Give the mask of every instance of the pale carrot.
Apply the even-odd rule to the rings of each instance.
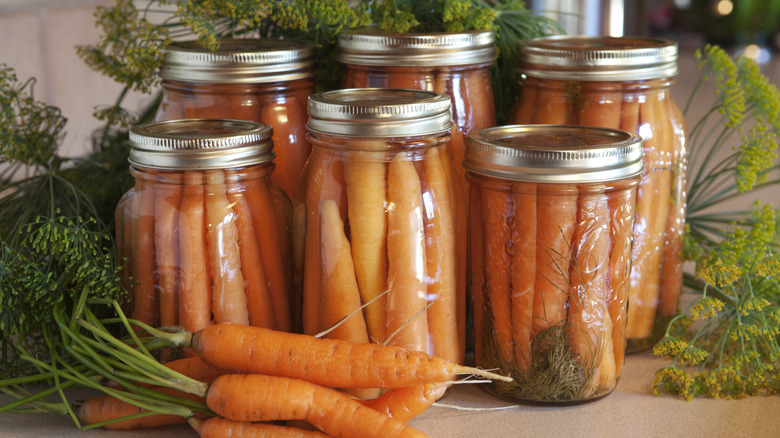
[[[628,295],[629,304],[626,330],[628,339],[640,339],[650,336],[653,326],[658,299],[660,283],[661,258],[665,228],[669,213],[671,188],[671,171],[667,166],[668,156],[667,151],[671,147],[672,128],[667,113],[662,106],[663,95],[659,92],[649,93],[647,101],[640,105],[640,125],[645,124],[649,127],[643,137],[645,171],[637,191],[636,214],[632,255],[632,266]]]
[[[571,239],[576,221],[577,205],[577,188],[569,185],[560,186],[555,184],[538,184],[537,189],[537,240],[536,261],[537,271],[534,289],[534,312],[533,327],[534,335],[545,329],[563,324],[566,320],[566,307],[570,285]]]
[[[686,131],[685,120],[679,108],[671,99],[665,99],[674,133],[672,148],[672,189],[670,210],[666,225],[665,237],[662,258],[661,279],[658,308],[657,312],[660,317],[674,316],[677,312],[679,298],[683,288],[683,263],[682,256],[684,240],[687,205],[686,177],[688,164],[686,145],[680,143],[686,138]]]
[[[514,355],[517,368],[521,371],[526,371],[530,369],[532,354],[531,348],[534,290],[536,277],[537,237],[537,207],[536,184],[532,183],[514,182],[512,185],[513,217],[511,233],[512,250],[511,257],[510,295],[512,328],[512,342],[514,346]]]
[[[362,405],[356,400],[345,394],[302,380],[272,376],[248,374],[250,375],[223,375],[210,384],[206,397],[207,405],[216,413],[226,419],[237,421],[257,421],[304,420],[328,435],[346,437],[424,437],[425,435],[401,422]]]
[[[484,223],[485,265],[485,284],[486,298],[489,303],[486,310],[490,320],[486,322],[486,328],[490,327],[500,363],[514,363],[514,356],[512,310],[510,299],[511,248],[507,248],[511,238],[511,225],[513,218],[514,207],[511,201],[511,194],[506,193],[507,187],[496,185],[482,191],[483,208],[485,209]]]
[[[179,267],[179,243],[178,232],[179,214],[182,197],[182,189],[181,178],[164,172],[157,173],[162,181],[155,189],[154,240],[155,247],[154,251],[156,271],[160,321],[160,326],[170,326],[178,324],[177,286]]]
[[[156,325],[158,321],[157,306],[157,298],[155,288],[154,228],[155,200],[156,193],[150,182],[142,179],[136,183],[136,195],[139,199],[137,206],[134,235],[135,240],[132,246],[134,248],[133,261],[134,286],[132,300],[133,306],[132,317],[147,324]]]
[[[273,133],[272,137],[276,154],[275,163],[277,168],[271,175],[271,181],[284,190],[290,198],[294,197],[298,188],[299,178],[311,150],[311,146],[306,139],[306,132],[305,125],[307,118],[307,111],[305,106],[301,104],[295,96],[280,96],[270,102],[264,102],[261,111],[260,120],[273,127]]]
[[[624,86],[621,110],[621,117],[619,129],[638,134],[639,120],[639,101],[640,99],[637,90],[631,86]]]
[[[180,264],[179,289],[179,324],[187,330],[196,331],[205,327],[211,323],[211,289],[207,250],[205,203],[204,174],[200,171],[184,171],[184,186],[178,225],[179,233]]]
[[[298,428],[278,425],[267,423],[234,421],[219,417],[212,417],[205,420],[201,420],[195,417],[190,417],[188,421],[191,426],[196,430],[200,438],[231,438],[229,437],[242,438],[325,438],[328,436],[317,431],[306,430]]]
[[[225,176],[223,170],[208,170],[205,175],[206,185],[206,210],[209,266],[212,278],[212,313],[216,322],[234,322],[242,324],[249,324],[249,318],[246,295],[244,291],[244,280],[241,270],[241,263],[238,244],[239,240],[234,218],[235,212],[227,197]]]
[[[122,284],[126,290],[131,292],[133,289],[134,274],[133,267],[133,243],[135,239],[136,222],[135,217],[137,209],[134,207],[139,205],[140,198],[136,196],[135,187],[124,195],[118,203],[115,214],[117,249],[117,259],[121,269]]]
[[[227,323],[211,325],[196,333],[184,332],[164,335],[178,346],[190,347],[206,362],[218,368],[238,373],[272,375],[305,380],[325,386],[345,388],[398,388],[427,383],[448,382],[460,374],[471,374],[495,380],[511,381],[512,379],[484,370],[459,365],[438,357],[400,347],[367,343],[357,343],[335,339],[323,339],[308,335],[288,333],[258,327]]]
[[[259,252],[259,261],[263,268],[274,316],[275,328],[279,330],[290,331],[292,326],[290,304],[291,272],[285,262],[285,254],[289,254],[289,249],[284,246],[290,244],[286,240],[287,235],[280,233],[284,226],[280,225],[276,207],[272,195],[271,186],[265,178],[251,178],[244,183],[245,189],[243,193],[247,201],[256,238]]]
[[[370,338],[375,342],[382,343],[385,339],[385,309],[386,299],[381,295],[387,288],[387,255],[386,251],[387,227],[387,214],[385,208],[387,185],[386,175],[387,171],[386,164],[376,157],[378,152],[366,151],[350,151],[344,163],[344,179],[346,184],[347,202],[353,260],[361,297],[364,304],[373,302],[365,307],[366,321]],[[385,148],[387,143],[381,142],[369,149]]]
[[[424,184],[431,201],[432,209],[424,209],[425,241],[425,252],[427,260],[428,286],[428,298],[434,301],[427,312],[432,349],[431,353],[456,363],[461,360],[461,349],[459,337],[459,321],[458,317],[456,232],[451,197],[451,189],[438,148],[434,147],[428,150],[423,161]]]
[[[610,221],[611,225],[610,239],[612,243],[607,280],[609,294],[607,298],[608,308],[612,323],[612,342],[616,376],[621,374],[625,356],[626,341],[625,332],[627,313],[627,299],[630,265],[631,267],[631,253],[634,216],[635,191],[624,187],[620,187],[609,196]]]
[[[388,390],[380,396],[372,400],[367,400],[362,402],[363,405],[385,414],[395,419],[405,423],[418,416],[422,413],[445,394],[450,385],[449,381],[444,383],[434,383],[417,385],[409,387],[399,388]]]
[[[241,188],[232,183],[228,193],[228,199],[232,205],[235,216],[235,223],[238,239],[241,272],[244,282],[249,322],[252,325],[273,328],[277,327],[272,301],[268,289],[268,284],[260,256],[259,241],[253,222],[251,209]],[[273,212],[266,212],[267,215],[273,215]]]
[[[611,323],[607,308],[607,271],[609,263],[610,235],[609,209],[607,195],[596,190],[592,191],[584,191],[580,194],[577,204],[577,219],[571,242],[572,252],[572,263],[570,277],[571,284],[569,304],[567,330],[570,348],[575,357],[584,369],[592,370],[590,386],[594,391],[599,382],[601,369],[599,361],[601,354],[613,356],[612,348],[606,349],[601,343],[602,339],[611,339],[612,331],[606,332],[604,326],[605,320]]]
[[[422,197],[420,179],[413,163],[405,152],[397,152],[389,164],[387,188],[388,212],[388,233],[387,240],[388,262],[388,285],[386,326],[387,340],[392,344],[424,352],[430,352],[430,343],[427,319],[427,280]]]
[[[613,335],[614,329],[611,316],[608,308],[607,308],[602,322],[603,326],[600,332],[600,341],[598,353],[599,379],[598,384],[598,388],[604,391],[611,390],[615,386],[618,376],[616,358],[614,351],[615,347],[613,343]]]

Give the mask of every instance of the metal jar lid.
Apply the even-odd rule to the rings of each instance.
[[[472,131],[468,136],[464,166],[473,173],[511,180],[545,183],[591,183],[612,181],[636,176],[642,173],[642,139],[637,134],[612,129],[566,125],[508,125]]]
[[[430,91],[403,89],[364,88],[327,91],[310,95],[308,100],[309,118],[307,125],[308,130],[315,133],[361,137],[401,137],[439,134],[450,130],[452,126],[450,108],[451,100],[448,95]]]
[[[204,48],[195,41],[179,42],[173,43],[166,49],[159,75],[162,79],[192,82],[215,83],[265,83],[297,80],[313,76],[313,70],[315,50],[314,45],[308,42],[284,40],[242,39],[227,39],[220,41],[220,47],[213,52]]]
[[[477,31],[457,33],[397,34],[374,32],[347,32],[339,35],[337,59],[343,63],[374,66],[439,66],[464,65],[491,62],[496,58],[495,35],[493,31]]]
[[[676,42],[658,38],[590,36],[552,36],[536,38],[520,43],[519,50],[519,72],[526,75],[539,78],[561,80],[600,81],[617,81],[646,80],[671,77],[678,73],[677,61],[678,47]]]
[[[240,120],[220,119],[187,119],[147,123],[131,128],[129,135],[130,145],[129,160],[131,164],[147,168],[172,170],[195,169],[221,169],[242,167],[271,161],[274,157],[271,125]]]

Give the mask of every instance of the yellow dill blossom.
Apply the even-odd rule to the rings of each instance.
[[[736,164],[736,181],[739,192],[742,193],[752,190],[755,184],[764,182],[768,176],[767,170],[771,168],[778,155],[774,152],[777,148],[777,139],[776,134],[768,130],[763,121],[758,121],[750,130],[748,136],[742,138],[743,142],[739,148],[739,158]]]
[[[721,288],[731,285],[739,280],[742,276],[742,271],[740,267],[734,264],[726,264],[722,259],[718,259],[713,262],[704,266],[698,276],[707,283],[716,285]]]
[[[660,357],[673,358],[683,353],[688,347],[688,343],[681,339],[667,334],[667,335],[657,342],[653,348],[653,354]]]
[[[696,50],[695,55],[699,62],[699,68],[709,71],[709,76],[702,76],[706,80],[712,79],[718,91],[720,102],[717,110],[726,117],[726,125],[730,127],[737,127],[742,123],[745,111],[745,97],[743,89],[739,85],[738,78],[739,70],[733,59],[720,47],[713,45],[708,45],[702,50]]]
[[[704,320],[713,318],[719,314],[724,307],[724,303],[716,297],[704,297],[690,306],[687,311],[688,315],[694,320]]]
[[[673,366],[669,366],[656,371],[654,378],[651,384],[651,389],[655,395],[659,395],[665,393],[676,395],[687,400],[691,400],[694,395],[694,388],[695,378],[679,368]]]

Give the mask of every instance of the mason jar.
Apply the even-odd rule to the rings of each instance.
[[[627,293],[637,185],[642,171],[642,142],[639,136],[624,131],[565,125],[509,125],[473,131],[468,138],[465,166],[470,183],[469,210],[469,288],[473,306],[473,330],[476,367],[498,369],[514,378],[512,382],[493,381],[486,386],[489,392],[516,401],[561,404],[594,400],[610,393],[614,389],[624,364]]]
[[[233,322],[291,331],[291,250],[284,238],[286,215],[291,210],[291,201],[279,206],[270,177],[274,169],[272,146],[272,129],[269,125],[239,120],[209,119],[189,119],[147,123],[130,130],[130,171],[136,183],[119,201],[116,211],[118,257],[122,262],[122,273],[131,292],[130,317],[156,327],[179,325],[190,331],[197,331],[213,323]]]
[[[311,43],[287,40],[245,39],[226,39],[219,42],[219,48],[212,52],[193,41],[172,43],[166,50],[159,74],[162,88],[162,100],[155,117],[156,121],[189,118],[214,118],[249,120],[272,125],[276,168],[270,179],[290,197],[294,196],[301,170],[310,151],[310,147],[305,139],[306,107],[308,95],[313,92],[315,48]]]
[[[532,39],[520,45],[519,68],[522,90],[510,117],[510,124],[564,124],[612,128],[637,133],[644,139],[644,173],[637,192],[637,218],[634,231],[633,261],[629,291],[628,351],[637,351],[649,348],[661,337],[671,317],[676,314],[679,296],[682,290],[682,252],[686,210],[686,184],[687,158],[685,124],[682,114],[673,99],[670,88],[677,71],[677,43],[657,38],[557,36]]]
[[[336,90],[312,95],[309,100],[308,138],[312,145],[312,152],[302,176],[301,190],[294,202],[296,271],[301,279],[303,332],[310,334],[325,333],[326,337],[395,345],[436,355],[460,364],[464,353],[463,306],[458,297],[453,191],[454,182],[446,146],[450,139],[450,98],[444,94],[421,90],[373,89]]]

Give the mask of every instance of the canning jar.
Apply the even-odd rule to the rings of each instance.
[[[453,177],[448,156],[444,151],[450,136],[450,98],[444,94],[419,90],[377,89],[346,89],[315,94],[310,97],[308,129],[312,152],[302,177],[301,190],[294,201],[296,270],[302,279],[302,316],[304,332],[310,334],[331,330],[325,336],[361,342],[387,343],[444,357],[455,362],[462,362],[465,331],[463,325],[465,306],[458,302],[453,192]]]
[[[476,366],[511,374],[512,383],[494,381],[486,386],[491,393],[513,400],[546,403],[574,403],[600,398],[614,389],[624,363],[627,285],[637,184],[642,170],[642,141],[636,134],[602,128],[550,125],[509,125],[474,131],[468,137],[465,165],[470,182],[469,211],[469,288],[473,304],[473,329]]]
[[[276,169],[270,177],[290,198],[294,196],[301,170],[311,149],[305,139],[306,107],[308,95],[314,91],[314,46],[308,42],[256,39],[227,39],[221,41],[217,51],[206,50],[196,42],[173,42],[166,50],[159,74],[162,88],[162,100],[155,117],[156,121],[189,118],[215,118],[248,120],[272,125]]]
[[[130,171],[136,183],[119,201],[116,211],[118,254],[123,263],[122,273],[130,286],[131,298],[129,310],[133,318],[154,326],[178,325],[196,332],[212,323],[233,322],[290,331],[291,248],[284,223],[292,220],[282,216],[291,210],[291,201],[278,205],[285,195],[269,181],[274,168],[270,125],[246,121],[214,119],[189,119],[148,123],[134,127],[130,132]]]
[[[619,129],[637,133],[644,139],[644,173],[638,189],[631,280],[629,291],[628,351],[638,351],[651,347],[662,335],[670,318],[676,313],[679,296],[682,290],[682,251],[686,209],[686,183],[687,161],[685,124],[681,112],[672,97],[670,87],[677,72],[677,44],[671,41],[653,38],[564,36],[533,39],[520,46],[519,68],[522,91],[513,109],[509,122],[519,124],[568,124]]]

